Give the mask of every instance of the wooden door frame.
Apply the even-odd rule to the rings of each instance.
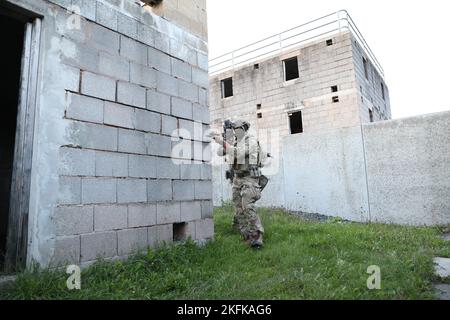
[[[0,10],[4,10],[7,15],[24,22],[25,32],[22,58],[18,108],[17,113],[17,123],[15,139],[13,167],[11,186],[10,203],[5,261],[5,271],[12,272],[26,268],[28,243],[28,224],[33,148],[35,117],[38,95],[38,79],[42,21],[40,17],[25,11],[18,7],[2,6]]]

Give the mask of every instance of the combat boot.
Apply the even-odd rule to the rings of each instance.
[[[250,240],[250,246],[254,249],[261,249],[263,246],[263,237],[261,232],[258,232],[258,236],[254,237],[253,236]]]

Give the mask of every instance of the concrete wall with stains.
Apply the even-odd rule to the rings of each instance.
[[[262,199],[257,205],[282,207],[288,210],[337,217],[359,222],[376,222],[418,226],[450,225],[450,112],[439,113],[403,119],[380,122],[347,128],[333,129],[321,132],[300,134],[284,137],[282,144],[282,170],[273,177],[276,185],[283,185],[280,189],[275,188],[264,190]],[[219,205],[221,201],[229,199],[228,187],[222,186],[223,180],[215,180],[216,176],[222,173],[218,167],[213,167],[214,204]]]

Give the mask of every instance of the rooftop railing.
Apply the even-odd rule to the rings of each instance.
[[[321,17],[275,35],[268,37],[212,59],[209,62],[210,75],[215,75],[242,66],[259,61],[277,54],[287,53],[303,45],[316,41],[321,38],[334,34],[348,31],[352,32],[358,42],[362,47],[380,75],[384,78],[384,70],[351,17],[345,9],[337,12]]]

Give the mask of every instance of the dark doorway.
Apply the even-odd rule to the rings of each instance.
[[[2,109],[2,127],[0,131],[0,270],[3,269],[5,253],[6,253],[6,243],[8,228],[8,222],[10,206],[11,182],[13,170],[16,130],[19,99],[22,53],[23,49],[25,27],[24,23],[9,17],[5,13],[0,7],[0,36],[2,40],[2,56],[0,60],[0,66],[4,76],[1,101]]]
[[[300,111],[297,112],[289,114],[290,128],[291,135],[292,134],[296,134],[303,133],[303,127],[302,116],[302,112]]]

